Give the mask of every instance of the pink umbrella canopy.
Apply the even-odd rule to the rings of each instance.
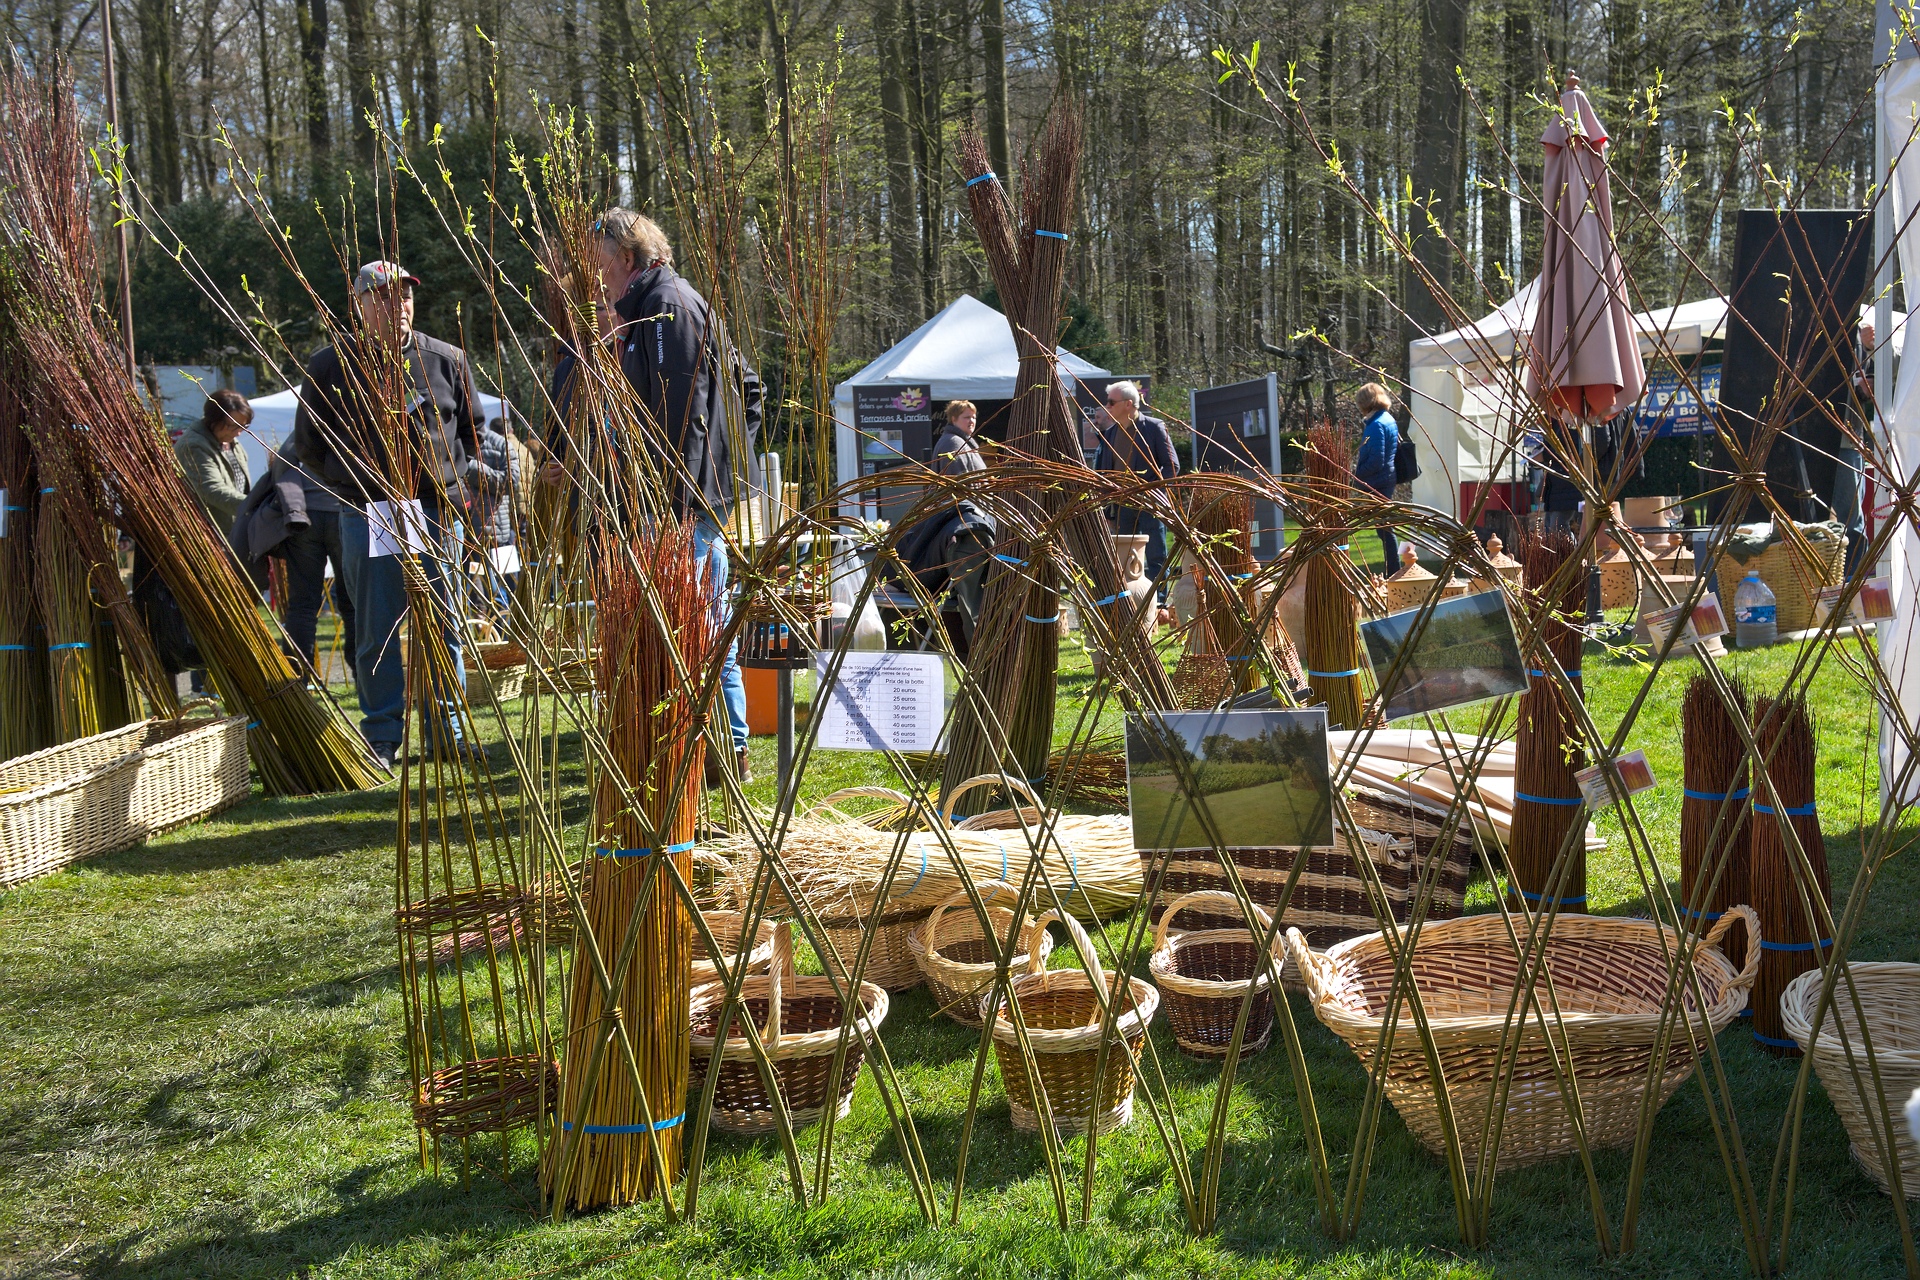
[[[1624,272],[1615,242],[1609,178],[1604,153],[1610,137],[1576,78],[1570,76],[1557,119],[1543,133],[1544,160],[1542,194],[1546,214],[1540,294],[1529,353],[1527,389],[1536,402],[1580,420],[1606,419],[1632,405],[1641,395],[1646,378],[1626,291]]]

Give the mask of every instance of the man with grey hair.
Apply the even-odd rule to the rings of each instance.
[[[1144,480],[1166,480],[1179,475],[1179,464],[1166,422],[1142,412],[1142,396],[1138,385],[1128,379],[1110,383],[1106,389],[1107,411],[1113,426],[1103,429],[1094,467],[1098,470],[1126,472]],[[1157,596],[1164,600],[1165,586],[1163,579],[1166,559],[1165,526],[1151,511],[1122,505],[1115,508],[1114,533],[1146,535],[1145,571],[1155,583]]]

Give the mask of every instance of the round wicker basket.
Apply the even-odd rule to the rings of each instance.
[[[1029,952],[1027,973],[1011,982],[1038,1074],[1039,1093],[1028,1073],[1009,1005],[1000,1005],[991,1031],[1015,1129],[1038,1132],[1043,1097],[1057,1133],[1068,1135],[1110,1131],[1131,1122],[1136,1058],[1159,1002],[1158,992],[1145,980],[1104,973],[1090,939],[1070,914],[1048,912],[1035,923],[1042,928],[1051,920],[1062,920],[1080,958],[1110,995],[1123,1001],[1102,1071],[1098,1071],[1104,1016],[1095,979],[1081,969],[1046,970],[1044,957],[1036,950]],[[983,1014],[991,996],[982,997]]]
[[[862,981],[896,993],[916,987],[924,980],[909,943],[910,933],[930,915],[932,907],[885,911],[872,917],[846,916],[821,918],[820,923],[838,954],[838,961],[831,952],[821,955],[822,964],[828,971],[845,978],[847,969],[854,965],[863,934],[871,930],[874,936]]]
[[[978,917],[970,910],[947,914],[948,908],[968,902],[965,892],[955,894],[936,905],[926,921],[909,932],[908,945],[941,1012],[967,1027],[982,1026],[981,997],[993,980],[997,965]],[[1019,945],[1024,948],[1010,958],[1009,973],[1019,971],[1037,946],[1044,961],[1054,945],[1043,924],[1031,921]],[[987,913],[1002,946],[1011,945],[1012,909],[988,904]],[[1004,893],[1010,902],[1018,892],[1006,881],[988,880],[974,887],[987,900]]]
[[[775,1111],[739,1018],[754,1019],[795,1129],[820,1120],[831,1105],[839,1116],[847,1115],[864,1054],[863,1036],[876,1034],[888,1011],[887,993],[871,982],[862,983],[858,995],[861,1007],[838,1080],[829,1079],[844,1019],[844,1006],[829,977],[797,975],[794,969],[790,924],[782,921],[775,930],[772,972],[743,979],[740,1009],[736,1012],[722,1051],[710,1118],[716,1129],[743,1134],[763,1134],[776,1129]],[[703,1084],[715,1043],[714,1033],[727,997],[724,984],[712,983],[696,988],[691,995],[690,1094],[697,1094]]]
[[[1887,1194],[1893,1191],[1875,1134],[1882,1131],[1882,1100],[1892,1121],[1894,1154],[1898,1157],[1903,1196],[1920,1200],[1920,1150],[1902,1111],[1920,1083],[1920,964],[1895,962],[1856,962],[1846,966],[1865,1018],[1865,1033],[1873,1048],[1869,1059],[1851,994],[1844,985],[1838,986],[1817,1040],[1812,1036],[1812,1022],[1820,999],[1822,974],[1815,968],[1794,979],[1781,996],[1781,1013],[1788,1032],[1812,1058],[1812,1065],[1847,1132],[1854,1161]],[[1881,1097],[1871,1096],[1876,1072]]]
[[[1563,914],[1555,919],[1545,959],[1561,1017],[1552,1043],[1571,1058],[1589,1149],[1628,1146],[1635,1136],[1678,937],[1653,921]],[[1479,1165],[1490,1101],[1505,1071],[1500,1045],[1521,963],[1498,913],[1426,923],[1419,934],[1412,964],[1448,1088],[1451,1111],[1469,1170]],[[1394,980],[1395,963],[1381,933],[1354,938],[1315,956],[1297,929],[1287,930],[1288,952],[1305,975],[1315,1014],[1371,1068]],[[1577,1150],[1576,1134],[1538,1013],[1524,1021],[1499,1131],[1497,1166],[1503,1169],[1560,1157]],[[1743,1009],[1759,966],[1758,917],[1745,905],[1728,908],[1693,955],[1693,968],[1708,1006],[1700,1010],[1689,989],[1684,1005],[1689,1018],[1704,1016],[1716,1035]],[[1387,1095],[1415,1137],[1432,1151],[1445,1152],[1444,1132],[1423,1046],[1404,1016],[1392,1043],[1386,1074]],[[1691,1075],[1695,1064],[1684,1029],[1674,1031],[1657,1086],[1662,1103]],[[1717,944],[1735,919],[1744,924],[1750,941],[1746,966],[1737,973]]]
[[[1240,1051],[1241,1059],[1258,1052],[1270,1042],[1275,1017],[1270,981],[1261,962],[1259,940],[1244,926],[1171,933],[1170,924],[1184,906],[1205,903],[1239,915],[1239,901],[1230,891],[1202,890],[1177,897],[1162,915],[1156,930],[1156,944],[1149,965],[1154,984],[1161,990],[1178,1049],[1191,1057],[1220,1060],[1228,1053],[1241,1006],[1249,991],[1254,992]],[[1272,916],[1256,903],[1252,910],[1263,929],[1271,929]],[[1273,971],[1281,971],[1283,940],[1274,938]]]

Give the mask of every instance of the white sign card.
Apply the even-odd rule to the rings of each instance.
[[[521,555],[516,544],[492,548],[488,554],[494,572],[504,575],[518,573],[522,567]]]
[[[1728,629],[1716,595],[1708,593],[1689,612],[1683,604],[1648,611],[1641,616],[1652,645],[1656,650],[1665,644],[1668,634],[1678,626],[1681,634],[1673,643],[1676,650],[1692,647],[1714,637],[1726,634]]]
[[[370,503],[367,509],[369,532],[369,558],[392,556],[404,552],[414,554],[425,552],[430,546],[426,519],[421,502],[415,499],[397,505],[387,502]]]
[[[1657,784],[1643,750],[1634,750],[1615,759],[1614,764],[1626,793],[1632,796],[1651,789]],[[1577,771],[1574,775],[1587,808],[1596,811],[1612,806],[1614,801],[1603,766],[1596,765]]]
[[[834,655],[824,652],[815,659],[822,686],[814,704],[822,716],[817,744],[820,748],[869,751],[933,751],[936,745],[945,714],[945,661],[940,655],[901,651],[848,651],[843,658],[836,678],[829,682],[827,676]]]
[[[1891,589],[1887,579],[1876,577],[1864,583],[1850,601],[1839,624],[1849,626],[1864,626],[1892,618],[1894,611]],[[1845,583],[1820,589],[1817,599],[1817,609],[1820,616],[1830,619],[1847,588]]]

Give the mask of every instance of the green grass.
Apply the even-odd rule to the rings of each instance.
[[[1326,843],[1327,791],[1298,791],[1286,782],[1273,782],[1205,795],[1206,808],[1226,847],[1254,847]],[[1131,793],[1135,831],[1153,842],[1150,847],[1179,849],[1211,847],[1212,841],[1195,805],[1183,794],[1178,778],[1134,778]],[[1322,828],[1316,833],[1311,824],[1317,816]],[[1275,833],[1284,833],[1290,838],[1274,839]]]
[[[503,1180],[497,1145],[478,1150],[470,1176],[421,1169],[409,1114],[391,919],[392,789],[355,796],[253,801],[216,819],[0,895],[0,1275],[93,1277],[674,1275],[1141,1276],[1734,1276],[1746,1271],[1729,1193],[1699,1092],[1691,1082],[1660,1113],[1637,1252],[1617,1262],[1598,1258],[1579,1167],[1571,1160],[1504,1175],[1496,1193],[1491,1247],[1472,1254],[1459,1248],[1445,1173],[1387,1113],[1358,1239],[1336,1244],[1318,1231],[1297,1103],[1279,1050],[1248,1061],[1234,1103],[1218,1233],[1190,1237],[1144,1105],[1131,1129],[1103,1140],[1091,1226],[1060,1232],[1035,1138],[1013,1132],[991,1070],[958,1227],[921,1224],[869,1074],[836,1143],[832,1198],[809,1211],[793,1208],[775,1143],[714,1139],[698,1224],[670,1229],[649,1206],[552,1225],[540,1216],[530,1140],[515,1142]],[[1807,1115],[1792,1275],[1880,1277],[1901,1269],[1890,1204],[1851,1166],[1840,1126],[1816,1085]],[[915,992],[896,999],[884,1031],[937,1175],[950,1183],[975,1041]],[[1860,825],[1875,813],[1874,709],[1837,667],[1819,676],[1820,802],[1837,887],[1852,883]],[[1664,868],[1677,875],[1679,663],[1662,676],[1627,744],[1645,748],[1662,785],[1640,803]],[[1751,1161],[1765,1177],[1794,1068],[1757,1054],[1740,1023],[1721,1037]],[[1341,1179],[1365,1083],[1353,1056],[1295,999],[1321,1116]],[[1896,860],[1879,887],[1857,952],[1860,958],[1915,958],[1919,894],[1912,860]],[[1217,1072],[1176,1057],[1162,1020],[1155,1033],[1183,1125],[1197,1151]],[[1590,888],[1598,910],[1636,913],[1645,905],[1614,819],[1605,818],[1612,851],[1593,860]],[[1640,675],[1627,659],[1588,655],[1589,699],[1602,725],[1616,724]],[[806,795],[873,777],[873,758],[835,753],[815,760]],[[1731,660],[1763,684],[1783,677],[1788,649]],[[1091,685],[1076,649],[1060,682],[1066,720]],[[1611,1152],[1597,1160],[1617,1220],[1627,1159]],[[755,740],[756,796],[771,799],[772,741]],[[1085,1150],[1068,1144],[1070,1177]]]

